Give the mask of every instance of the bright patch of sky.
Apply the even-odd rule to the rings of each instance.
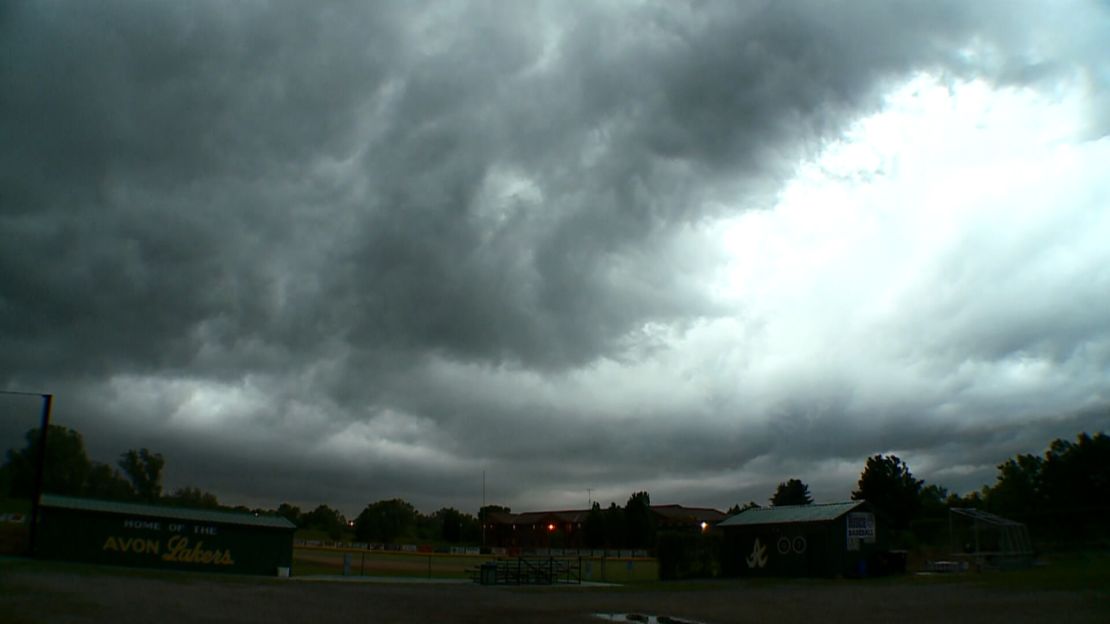
[[[1051,95],[1027,89],[993,89],[982,81],[946,84],[936,76],[920,75],[891,93],[883,110],[856,123],[843,138],[829,145],[818,159],[802,164],[772,210],[746,213],[721,223],[721,238],[734,257],[720,294],[739,303],[765,302],[773,292],[794,291],[807,296],[838,263],[865,264],[874,277],[893,273],[897,263],[870,261],[891,251],[928,253],[976,228],[1007,225],[1013,222],[985,223],[1004,214],[1027,219],[1060,212],[1060,205],[1022,201],[1011,192],[1023,187],[1053,185],[1048,173],[1077,164],[1085,148],[1074,143],[1083,129],[1085,100],[1082,83],[1063,86]],[[1092,207],[1083,205],[1074,208],[1084,212]]]

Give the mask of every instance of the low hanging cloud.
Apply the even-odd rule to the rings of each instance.
[[[576,505],[587,487],[618,503],[643,488],[657,501],[720,506],[769,495],[778,481],[801,476],[822,499],[845,497],[868,454],[897,451],[919,475],[963,491],[993,479],[993,465],[1018,451],[1036,451],[1053,437],[1107,427],[1110,300],[1108,188],[1099,166],[1107,161],[1107,9],[1096,3],[675,3],[365,3],[247,5],[52,2],[15,4],[0,11],[0,338],[0,385],[56,392],[58,422],[79,428],[102,459],[139,444],[165,453],[171,485],[197,484],[229,501],[331,503],[353,512],[369,501],[400,495],[423,507],[477,507],[484,472],[491,497],[517,508]]]

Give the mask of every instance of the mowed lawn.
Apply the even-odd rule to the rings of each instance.
[[[466,578],[466,571],[493,558],[489,556],[430,553],[417,553],[371,550],[351,550],[317,547],[295,547],[292,574],[296,576],[343,574],[345,556],[349,562],[349,573],[354,576],[388,576],[450,578]]]
[[[475,555],[325,548],[319,547],[295,547],[292,576],[333,575],[344,574],[344,558],[349,556],[349,574],[353,576],[391,576],[429,578],[467,578],[467,572],[484,563],[499,558],[491,555]],[[658,565],[654,558],[582,558],[582,580],[622,583],[638,583],[658,580]]]

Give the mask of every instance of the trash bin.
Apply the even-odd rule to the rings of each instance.
[[[496,584],[497,580],[497,564],[493,562],[481,564],[479,579],[481,585],[489,585]]]

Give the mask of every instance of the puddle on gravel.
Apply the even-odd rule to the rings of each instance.
[[[663,615],[649,615],[637,613],[595,613],[594,616],[602,620],[613,622],[631,622],[641,624],[705,624],[694,620]]]

